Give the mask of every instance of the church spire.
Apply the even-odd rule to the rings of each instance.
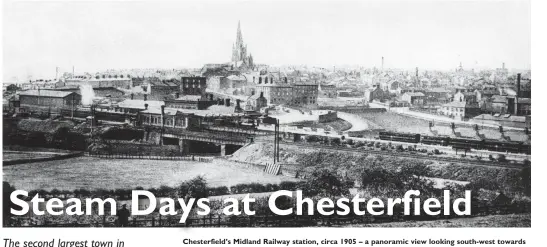
[[[237,35],[236,40],[236,46],[239,46],[243,44],[242,32],[241,31],[240,21],[238,21]]]

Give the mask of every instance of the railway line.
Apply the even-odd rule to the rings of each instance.
[[[283,145],[289,145],[298,147],[311,148],[331,150],[338,151],[358,153],[365,153],[379,155],[391,156],[405,158],[424,160],[431,160],[444,162],[455,163],[478,166],[491,167],[500,167],[514,169],[519,169],[524,168],[524,165],[519,164],[503,163],[498,163],[487,161],[471,160],[446,157],[431,156],[427,156],[419,154],[415,154],[398,152],[392,152],[373,150],[365,150],[353,148],[331,146],[302,143],[292,142],[287,142],[281,141],[280,143]],[[269,143],[265,140],[264,140],[257,140],[257,142]]]

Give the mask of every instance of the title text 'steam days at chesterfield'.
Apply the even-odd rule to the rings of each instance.
[[[316,206],[311,198],[303,198],[301,191],[296,191],[296,215],[303,215],[303,204],[307,204],[308,208],[307,215],[313,215],[316,207],[318,213],[326,216],[335,214],[340,215],[347,215],[351,212],[350,205],[356,215],[363,215],[367,213],[371,215],[393,215],[393,207],[398,204],[403,204],[405,216],[411,214],[411,203],[413,206],[415,215],[419,215],[422,210],[429,215],[438,215],[442,212],[447,216],[452,212],[458,215],[471,215],[471,191],[465,191],[465,197],[455,199],[451,206],[450,191],[444,190],[444,203],[435,198],[428,198],[422,204],[419,198],[411,197],[420,195],[419,190],[408,190],[402,198],[387,198],[387,207],[380,198],[372,198],[368,200],[357,195],[351,199],[347,198],[340,198],[335,202],[329,198],[318,199]],[[71,198],[64,202],[58,198],[50,198],[47,202],[37,194],[30,200],[34,215],[42,215],[46,212],[51,215],[84,215],[81,199]],[[179,223],[184,223],[194,205],[198,208],[198,215],[206,215],[210,214],[209,200],[205,198],[197,199],[191,198],[186,202],[180,198],[176,200],[169,198],[160,198],[159,214],[177,216],[176,203],[180,205],[182,213]],[[223,201],[224,207],[222,212],[226,215],[239,215],[243,213],[247,215],[255,215],[255,211],[251,210],[250,204],[256,201],[247,194],[242,200],[243,210],[239,209],[239,201],[234,198],[228,198]],[[149,215],[157,208],[156,197],[148,191],[142,190],[132,190],[132,205],[138,205],[138,198],[148,197],[150,203],[147,208],[141,210],[137,207],[132,207],[132,216]],[[116,201],[111,198],[102,199],[98,198],[87,198],[85,202],[85,215],[92,215],[92,206],[96,202],[99,215],[104,215],[105,204],[109,203],[111,215],[116,215],[117,208]],[[279,190],[270,196],[268,202],[270,210],[274,213],[281,216],[293,214],[295,208],[279,209],[274,202],[281,196],[294,197],[294,191]],[[29,204],[18,197],[23,196],[28,196],[28,192],[21,190],[16,190],[10,196],[11,201],[16,205],[21,206],[20,210],[12,208],[11,213],[15,215],[26,215],[29,210]],[[366,203],[366,210],[360,210],[360,203]],[[45,211],[39,209],[39,204],[46,204]],[[462,202],[465,209],[459,208]],[[334,210],[335,206],[339,209]]]

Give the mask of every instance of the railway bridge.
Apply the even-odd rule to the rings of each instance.
[[[212,129],[190,130],[181,128],[165,127],[150,127],[145,129],[145,138],[159,145],[178,145],[182,154],[193,153],[218,153],[222,156],[233,153],[246,144],[252,142],[255,136],[263,133],[251,131],[246,131],[238,130],[235,128],[228,129],[224,128],[220,129]]]

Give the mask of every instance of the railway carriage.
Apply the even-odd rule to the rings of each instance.
[[[418,143],[420,142],[420,134],[410,134],[406,133],[390,132],[380,132],[378,137],[382,140],[395,141],[401,142]]]

